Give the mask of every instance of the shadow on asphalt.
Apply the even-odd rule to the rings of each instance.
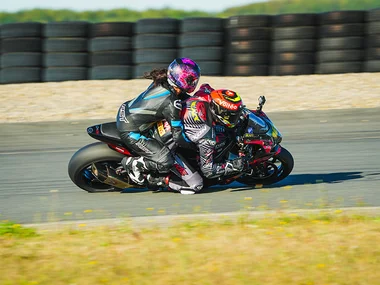
[[[320,174],[322,173],[314,174],[291,174],[284,180],[279,182],[272,185],[266,185],[259,188],[278,188],[286,186],[292,186],[303,185],[316,184],[327,183],[331,184],[336,183],[341,183],[345,181],[353,180],[357,179],[364,178],[363,172],[337,172],[339,173],[334,173]],[[232,183],[231,185],[221,186],[217,186],[214,188],[205,189],[203,192],[207,193],[226,190],[224,189],[229,188],[233,188]],[[252,186],[246,186],[243,184],[236,185],[238,189],[231,190],[231,192],[244,191],[248,189],[252,189]],[[373,173],[367,175],[379,175],[380,177],[380,173]]]
[[[278,188],[286,186],[290,186],[305,185],[314,184],[329,183],[331,184],[336,183],[340,183],[351,180],[360,179],[365,177],[377,177],[380,181],[380,173],[375,173],[365,174],[365,175],[361,172],[340,172],[336,173],[329,173],[325,174],[321,173],[315,174],[292,174],[282,181],[272,185],[268,185],[261,187],[257,187],[257,189],[266,188]],[[208,188],[202,190],[199,194],[206,193],[210,193],[222,191],[233,188],[230,192],[234,192],[243,191],[250,189],[255,186],[247,186],[237,182],[235,182],[228,185],[218,185]],[[146,189],[130,188],[123,191],[120,193],[137,193],[151,191]],[[178,192],[168,191],[171,192],[176,193]]]
[[[288,185],[292,186],[299,185],[309,184],[330,183],[340,183],[349,180],[359,179],[364,177],[362,172],[338,172],[340,173],[317,174],[299,174],[289,175],[285,180],[273,185],[267,186],[265,187],[277,187],[281,185],[283,186]]]

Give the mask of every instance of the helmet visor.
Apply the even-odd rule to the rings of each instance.
[[[186,86],[185,91],[190,93],[194,91],[199,81],[199,77],[196,77],[191,75],[186,78]]]
[[[228,110],[216,104],[214,104],[214,105],[216,109],[216,115],[221,122],[228,127],[231,128],[235,127],[239,120],[240,116],[241,116],[242,108],[239,107],[239,109],[235,111]]]

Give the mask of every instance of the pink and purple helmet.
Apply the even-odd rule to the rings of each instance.
[[[179,88],[185,92],[190,93],[194,91],[198,83],[200,76],[201,72],[199,66],[192,60],[188,58],[177,58],[169,65],[167,74],[168,78],[169,85],[175,86]]]

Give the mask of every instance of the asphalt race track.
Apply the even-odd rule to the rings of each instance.
[[[117,192],[90,194],[76,187],[69,178],[67,172],[67,165],[73,153],[82,146],[95,141],[86,134],[86,126],[108,121],[96,120],[90,121],[11,124],[0,124],[0,220],[9,220],[20,223],[45,223],[45,222],[145,216],[202,213],[219,213],[245,210],[254,211],[268,209],[304,209],[332,207],[367,207],[380,206],[380,109],[350,109],[344,110],[284,112],[268,114],[283,135],[283,146],[293,154],[295,161],[294,170],[287,179],[270,187],[260,188],[245,187],[237,182],[228,186],[209,188],[201,194],[186,196],[170,192],[155,193],[135,189],[121,193]]]

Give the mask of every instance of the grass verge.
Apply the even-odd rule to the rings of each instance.
[[[348,216],[336,213],[301,217],[296,214],[272,216],[256,220],[251,220],[243,216],[237,221],[222,220],[217,222],[202,221],[183,223],[165,229],[159,228],[133,229],[127,225],[86,229],[65,229],[57,231],[40,232],[8,222],[0,223],[0,284],[56,284],[166,284],[248,284],[283,285],[294,284],[305,285],[352,284],[369,285],[378,284],[380,277],[380,217]]]

